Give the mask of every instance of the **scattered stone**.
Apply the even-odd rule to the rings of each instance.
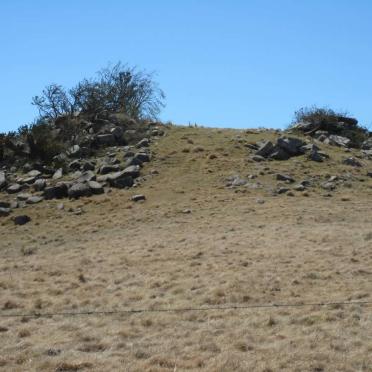
[[[265,200],[263,199],[257,199],[256,202],[258,204],[264,204],[265,202]]]
[[[293,187],[293,189],[297,191],[304,191],[306,188],[304,185],[300,184]]]
[[[257,162],[261,162],[266,160],[263,156],[259,155],[254,155],[250,158],[254,161]]]
[[[347,147],[350,145],[351,141],[350,139],[345,137],[332,134],[324,140],[324,143],[341,147]]]
[[[280,194],[287,193],[290,189],[283,187],[281,187],[277,189],[277,193]]]
[[[9,202],[4,201],[0,201],[0,208],[11,208],[11,203]]]
[[[277,174],[276,177],[277,180],[284,181],[290,183],[294,183],[295,181],[291,176],[283,174]]]
[[[80,170],[81,168],[81,162],[79,160],[75,160],[68,164],[69,169],[74,170]]]
[[[301,149],[306,143],[300,139],[299,138],[291,137],[280,137],[277,141],[277,146],[278,146],[290,155],[295,156],[303,154],[303,152]]]
[[[351,157],[344,159],[342,162],[343,164],[355,167],[362,167],[362,165],[358,160],[353,157]]]
[[[95,165],[91,162],[89,161],[85,161],[87,162],[84,162],[82,167],[83,171],[89,171],[87,170],[94,171],[95,169]]]
[[[329,182],[322,183],[321,186],[323,189],[331,191],[335,189],[336,189],[336,187],[335,183],[328,181]]]
[[[151,158],[149,154],[144,152],[139,152],[134,155],[134,159],[138,160],[143,163],[146,162],[150,162]]]
[[[361,148],[364,150],[372,150],[372,137],[369,138],[363,142]]]
[[[63,203],[59,203],[57,206],[58,211],[59,210],[63,210],[64,208],[64,204]]]
[[[369,177],[372,177],[372,171],[368,171],[366,175]]]
[[[142,201],[146,200],[146,197],[144,195],[140,194],[136,195],[135,195],[131,197],[131,200],[135,202]]]
[[[31,221],[31,218],[29,216],[25,215],[21,215],[14,217],[13,220],[16,226],[17,225],[24,225]]]
[[[192,213],[191,209],[185,209],[181,211],[183,212],[181,213],[186,214],[191,214]]]

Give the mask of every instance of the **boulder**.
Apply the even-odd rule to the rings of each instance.
[[[93,195],[94,193],[95,195],[104,193],[104,189],[102,185],[101,184],[97,182],[92,180],[93,181],[88,181],[88,186]]]
[[[276,160],[287,160],[290,158],[290,154],[287,152],[282,148],[275,146],[273,151],[269,156],[269,158]]]
[[[66,184],[64,183],[60,183],[54,186],[46,187],[44,190],[43,195],[46,200],[55,199],[59,199],[64,198],[68,196],[68,188]]]
[[[124,171],[120,171],[120,172],[111,173],[106,175],[104,175],[97,177],[97,181],[100,182],[108,182],[110,186],[118,188],[132,187],[134,182],[133,177],[124,173]]]
[[[74,170],[80,170],[81,168],[81,162],[79,160],[75,160],[68,164],[69,169]]]
[[[77,183],[72,185],[68,190],[68,195],[70,198],[74,198],[76,199],[82,197],[89,196],[93,195],[92,194],[91,190],[88,184],[79,182]]]
[[[2,201],[0,201],[0,208],[11,208],[11,206],[10,202]]]
[[[17,200],[21,201],[25,201],[32,196],[31,194],[27,193],[21,193],[17,195]]]
[[[266,158],[260,155],[254,155],[250,158],[254,161],[257,162],[261,162],[266,160]]]
[[[298,138],[292,137],[279,137],[277,141],[277,146],[282,149],[290,155],[295,156],[303,154],[303,151],[300,149],[307,144],[305,142]]]
[[[112,134],[116,140],[120,141],[122,139],[124,132],[122,128],[118,126],[115,127],[110,130],[110,134]]]
[[[140,167],[137,165],[132,165],[124,169],[123,174],[125,176],[131,176],[133,178],[137,178],[140,174]]]
[[[101,166],[99,170],[99,173],[103,175],[111,173],[120,171],[120,167],[119,165],[109,164],[105,164]]]
[[[134,159],[135,159],[141,162],[142,163],[146,162],[150,162],[151,158],[150,154],[149,154],[145,152],[139,152],[134,155]]]
[[[19,181],[21,184],[25,184],[29,185],[34,183],[37,179],[36,177],[31,177],[33,176],[29,177],[23,179]]]
[[[127,158],[125,162],[125,167],[128,167],[132,165],[137,165],[142,166],[143,163],[138,158],[132,157],[131,158]]]
[[[311,151],[308,155],[308,159],[309,159],[316,162],[323,162],[323,158],[319,152],[315,150]]]
[[[93,163],[89,161],[85,161],[83,164],[82,169],[85,171],[89,171],[87,170],[94,171],[95,169],[95,165]]]
[[[324,143],[337,146],[343,147],[347,147],[350,145],[351,141],[350,139],[342,136],[332,134],[326,139],[325,139]]]
[[[271,141],[266,141],[264,142],[259,144],[259,147],[255,154],[256,155],[260,156],[265,157],[269,156],[274,150],[274,146]]]

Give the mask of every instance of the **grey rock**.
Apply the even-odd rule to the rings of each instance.
[[[102,185],[101,184],[97,182],[92,180],[93,181],[88,181],[88,186],[93,194],[95,194],[95,195],[104,193],[104,189]]]
[[[63,170],[64,169],[60,168],[56,170],[52,177],[55,180],[61,179],[63,176]]]
[[[44,190],[43,195],[46,200],[55,199],[59,199],[64,198],[68,196],[68,188],[66,184],[65,183],[61,183],[54,186],[46,187]]]
[[[369,138],[363,142],[361,148],[364,150],[372,150],[372,137]]]
[[[108,174],[113,172],[117,172],[120,171],[120,166],[118,165],[113,165],[105,164],[101,166],[99,170],[99,173],[103,175]]]
[[[30,197],[26,200],[26,204],[35,204],[39,203],[45,199],[41,196],[32,196]]]
[[[351,157],[344,159],[342,162],[343,164],[355,167],[362,167],[362,164],[356,159],[352,157]]]
[[[281,187],[277,189],[277,193],[280,194],[287,193],[290,189],[283,187]]]
[[[292,137],[279,137],[277,141],[277,146],[279,147],[292,156],[295,156],[303,154],[303,151],[300,149],[307,144],[305,142],[298,138]]]
[[[142,163],[146,162],[150,162],[151,158],[150,154],[145,152],[139,152],[134,155],[134,159],[138,160]]]
[[[16,226],[17,225],[24,225],[31,221],[31,218],[29,216],[25,215],[21,215],[14,217],[13,220]]]
[[[10,208],[0,207],[0,217],[5,217],[9,216],[10,212],[11,214],[11,210]]]
[[[372,177],[372,171],[368,171],[366,175],[369,177]]]
[[[81,197],[90,196],[91,196],[92,193],[90,188],[88,184],[84,183],[75,183],[77,184],[73,184],[68,190],[68,195],[70,198],[74,198],[76,199]]]
[[[77,179],[77,182],[80,183],[88,182],[91,181],[95,181],[96,179],[96,175],[91,171],[85,171],[87,172],[83,172]]]
[[[123,136],[124,132],[122,128],[118,126],[115,127],[110,130],[110,134],[112,134],[115,138],[116,140],[120,140]]]
[[[291,157],[290,156],[284,149],[277,147],[275,147],[273,152],[269,155],[269,158],[276,160],[287,160]]]
[[[137,165],[142,166],[143,162],[138,159],[134,157],[130,157],[132,158],[127,158],[125,162],[125,167],[127,167],[133,165]]]
[[[75,160],[68,164],[69,169],[76,170],[80,170],[81,168],[81,162],[79,160]]]
[[[283,174],[277,174],[276,177],[277,180],[283,181],[291,183],[295,182],[295,181],[291,176]]]
[[[11,203],[9,202],[4,201],[0,201],[0,208],[11,208]]]
[[[21,185],[16,183],[11,185],[7,188],[7,192],[10,194],[12,194],[20,192],[22,190],[22,186]]]
[[[38,181],[37,179],[33,185],[34,190],[37,191],[41,191],[45,189],[46,185],[46,180],[44,179],[38,179]]]
[[[311,151],[308,155],[308,159],[309,159],[316,162],[323,162],[324,159],[323,158],[319,153],[318,151],[314,150],[315,151]]]
[[[261,162],[266,160],[266,158],[260,155],[254,155],[250,158],[254,161],[257,162]]]
[[[25,184],[29,185],[34,183],[37,179],[38,178],[34,177],[30,176],[32,177],[28,177],[21,180],[20,181],[21,184]]]
[[[137,178],[140,174],[140,167],[137,165],[132,165],[124,169],[123,174],[125,176],[131,176],[133,178]]]
[[[87,170],[93,171],[95,170],[95,166],[92,162],[88,161],[87,161],[83,163],[82,169],[85,171],[89,171]]]
[[[41,176],[42,173],[38,170],[34,170],[36,169],[30,171],[26,174],[30,177],[36,177],[34,178]]]
[[[21,201],[25,201],[32,196],[31,194],[27,193],[21,193],[17,195],[17,200]]]
[[[81,154],[81,149],[79,145],[72,145],[66,152],[66,154],[70,157],[79,157]]]
[[[136,144],[137,149],[138,148],[145,147],[149,147],[150,143],[149,139],[148,138],[144,138]]]
[[[124,154],[124,158],[128,158],[136,156],[134,155],[136,154],[132,151],[128,151]]]
[[[293,187],[293,189],[297,191],[304,191],[306,188],[304,185],[300,184]]]
[[[270,153],[272,153],[274,149],[274,147],[273,143],[269,141],[266,141],[262,143],[257,144],[259,145],[259,147],[255,154],[256,155],[264,157],[266,157],[270,155]]]
[[[350,145],[351,141],[350,139],[345,137],[332,134],[332,135],[329,136],[324,142],[329,144],[332,145],[343,147],[347,147]]]
[[[323,189],[330,191],[334,190],[336,187],[335,183],[329,181],[324,183],[322,183],[321,186]]]
[[[5,172],[1,171],[0,172],[0,190],[6,187],[7,183],[7,178],[6,180]]]
[[[311,143],[300,147],[300,151],[303,153],[307,153],[308,152],[310,153],[315,151],[318,152],[320,150],[319,147],[314,144]]]

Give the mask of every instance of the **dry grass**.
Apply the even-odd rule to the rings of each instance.
[[[353,181],[352,188],[340,187],[331,199],[323,197],[324,191],[312,188],[306,197],[295,191],[293,197],[282,195],[273,198],[270,191],[276,184],[274,173],[282,171],[300,180],[306,175],[338,175],[348,171],[363,180],[362,171],[341,165],[339,161],[345,154],[340,149],[326,148],[332,159],[329,163],[317,164],[298,157],[285,162],[252,163],[247,161],[248,150],[243,144],[263,138],[276,137],[275,133],[247,133],[230,130],[217,130],[179,127],[171,129],[166,137],[152,146],[157,158],[144,169],[147,179],[137,191],[114,190],[111,194],[78,201],[66,201],[64,210],[57,209],[58,202],[49,201],[26,209],[33,221],[23,226],[14,226],[9,219],[2,219],[0,229],[0,313],[59,312],[63,311],[216,306],[351,300],[371,300],[372,279],[371,222],[371,180]],[[125,315],[30,318],[0,318],[0,369],[6,371],[235,371],[372,371],[372,327],[371,306],[348,306],[256,309],[197,312],[129,314]],[[231,174],[256,175],[252,182],[259,181],[263,186],[258,189],[248,188],[226,189],[224,179]],[[130,196],[139,192],[146,195],[146,203],[129,202]],[[69,212],[70,208],[83,210],[79,215]]]

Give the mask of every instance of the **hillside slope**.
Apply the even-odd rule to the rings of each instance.
[[[183,127],[170,127],[164,137],[151,144],[154,160],[144,166],[145,181],[139,187],[126,190],[112,189],[110,193],[73,200],[51,200],[26,208],[32,222],[16,227],[10,217],[1,220],[0,265],[0,369],[7,371],[110,371],[177,371],[194,370],[217,371],[372,371],[372,328],[371,305],[356,304],[348,305],[255,308],[256,305],[281,304],[301,305],[327,302],[372,301],[372,231],[371,220],[372,178],[367,176],[372,164],[371,160],[361,159],[362,167],[354,167],[341,163],[345,157],[358,156],[359,152],[325,145],[319,146],[331,157],[323,162],[314,162],[301,155],[285,161],[253,161],[251,145],[261,140],[276,140],[280,133],[269,131],[246,131]],[[58,314],[91,311],[119,311],[114,313],[67,316]],[[7,314],[57,314],[43,317],[6,317]],[[136,194],[145,194],[146,201],[135,203],[129,199]],[[277,180],[279,174],[293,178],[293,183]],[[303,188],[296,187],[304,180],[312,180],[311,186]],[[191,311],[166,312],[154,310],[186,309]],[[137,313],[119,312],[128,309],[149,311]],[[323,187],[331,179],[336,188]],[[217,309],[231,306],[247,309]],[[278,194],[280,188],[289,190]]]

